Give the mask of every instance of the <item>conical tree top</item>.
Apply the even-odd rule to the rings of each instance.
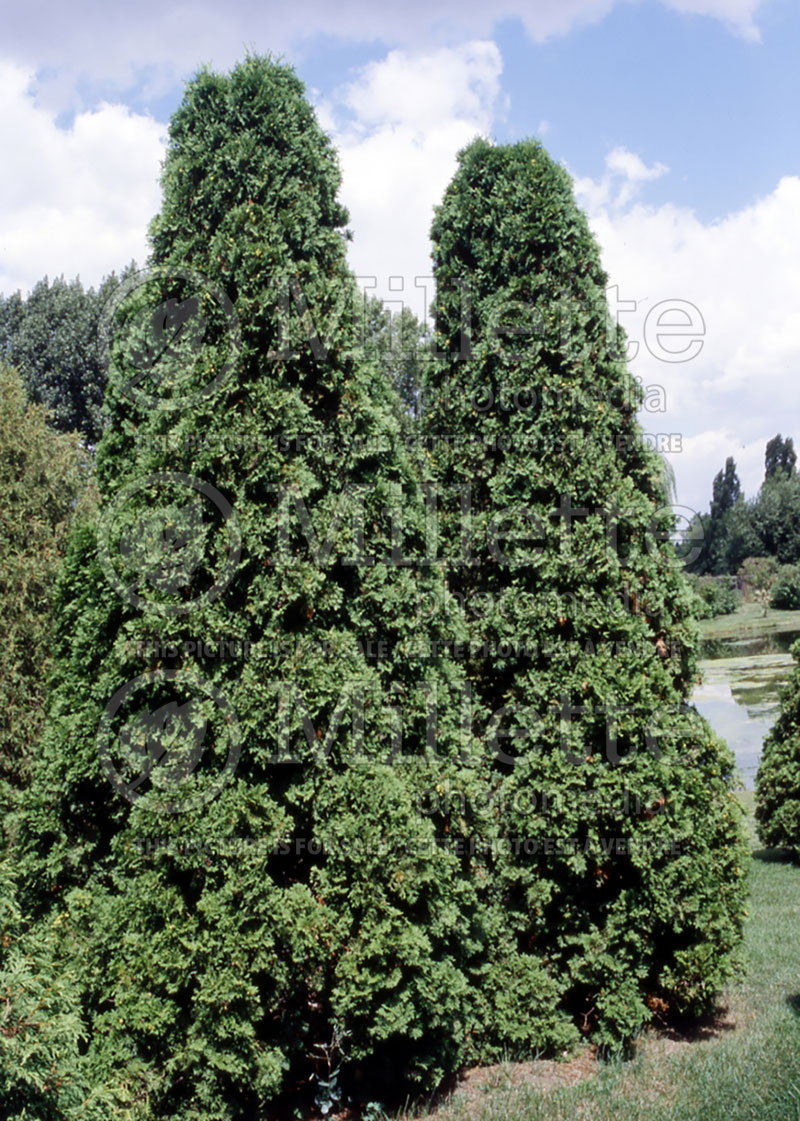
[[[463,355],[472,333],[490,325],[497,339],[516,339],[519,345],[552,347],[586,334],[595,345],[617,344],[616,331],[610,331],[605,292],[607,278],[601,266],[598,249],[582,211],[576,206],[570,176],[533,139],[508,146],[495,146],[485,140],[476,140],[459,154],[459,168],[437,209],[432,229],[433,255],[437,284],[436,318],[441,348]]]
[[[534,140],[499,148],[479,139],[461,152],[458,169],[435,216],[432,232],[437,294],[435,311],[438,358],[427,379],[424,421],[443,512],[450,528],[465,519],[458,509],[468,507],[474,556],[468,565],[461,540],[455,541],[456,563],[450,584],[464,597],[479,589],[504,590],[510,569],[530,593],[535,586],[540,635],[597,638],[597,631],[627,641],[635,635],[669,650],[667,661],[681,690],[692,674],[692,635],[686,625],[690,601],[667,541],[673,524],[663,459],[648,447],[635,413],[643,392],[624,362],[624,335],[610,318],[597,245],[574,198],[570,178]],[[586,583],[588,575],[594,583],[580,623],[566,601]],[[561,606],[547,596],[567,597]]]
[[[304,96],[304,86],[289,67],[255,56],[224,77],[202,70],[189,86],[172,122],[162,178],[163,208],[150,225],[152,252],[147,269],[129,281],[108,305],[104,325],[111,374],[106,406],[117,434],[112,446],[119,449],[121,436],[134,424],[137,443],[143,444],[142,422],[150,433],[180,428],[173,414],[212,400],[217,421],[265,378],[286,394],[294,386],[314,387],[314,403],[329,422],[337,414],[341,379],[359,381],[351,361],[361,338],[361,301],[346,262],[347,212],[335,198],[341,179],[336,155]],[[286,400],[275,418],[285,434],[296,431],[306,420],[299,402]],[[102,481],[106,449],[100,449],[99,466]]]
[[[164,205],[151,227],[152,259],[158,264],[174,259],[187,263],[214,258],[214,250],[222,254],[231,235],[246,233],[255,218],[268,218],[272,226],[270,244],[260,246],[266,267],[289,256],[294,266],[316,254],[341,267],[344,261],[343,231],[349,216],[337,198],[341,178],[335,150],[319,126],[301,81],[290,68],[260,57],[251,57],[225,77],[203,69],[189,86],[182,102],[171,119],[168,149],[163,171]],[[245,255],[251,248],[247,241],[236,250]],[[230,271],[221,260],[220,272]]]

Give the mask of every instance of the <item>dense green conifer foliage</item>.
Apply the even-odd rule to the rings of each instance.
[[[669,539],[673,524],[660,458],[646,447],[635,415],[641,391],[625,366],[622,334],[610,321],[598,251],[565,174],[533,140],[504,148],[479,139],[465,149],[433,224],[437,357],[424,399],[425,433],[450,589],[465,607],[470,639],[466,662],[485,748],[492,753],[499,833],[529,846],[509,845],[487,869],[487,882],[506,919],[502,937],[514,994],[517,1039],[535,1031],[532,999],[546,993],[554,1011],[609,1046],[630,1037],[655,1009],[700,1010],[734,968],[743,914],[745,853],[734,795],[732,755],[685,702],[695,674],[691,597]],[[497,994],[496,1026],[509,989]]]
[[[303,1084],[331,1103],[341,1075],[353,1085],[433,1082],[464,1053],[471,994],[465,970],[481,950],[470,881],[457,850],[433,843],[447,822],[428,797],[437,782],[470,781],[469,735],[461,729],[459,670],[415,642],[447,622],[447,596],[436,586],[437,570],[409,563],[424,552],[425,508],[402,441],[402,408],[388,378],[362,356],[356,287],[345,261],[345,212],[335,198],[340,179],[335,156],[290,68],[253,57],[225,77],[203,72],[189,86],[172,123],[149,271],[122,285],[103,331],[110,362],[107,429],[95,456],[101,501],[98,523],[75,534],[61,580],[54,696],[36,778],[18,840],[26,876],[20,906],[71,946],[87,1044],[57,1073],[149,1117],[247,1117]],[[48,1094],[69,1117],[69,1098],[50,1080]],[[18,1049],[36,1036],[31,1026],[18,1034]]]
[[[88,458],[75,433],[54,432],[48,410],[28,400],[20,373],[0,362],[0,626],[4,638],[0,654],[0,816],[4,840],[0,857],[0,966],[5,1004],[0,1043],[0,1065],[7,1074],[0,1074],[0,1099],[5,1117],[17,1116],[13,1108],[27,1104],[33,1111],[40,1100],[35,1086],[45,1084],[60,1056],[74,1052],[80,1030],[74,980],[64,974],[46,928],[19,944],[27,923],[18,902],[16,856],[13,844],[20,797],[30,781],[45,712],[48,674],[52,657],[52,619],[55,581],[72,525],[92,515],[93,499]],[[28,1032],[25,1025],[38,1025]]]
[[[781,698],[781,710],[773,727],[766,738],[756,778],[756,815],[758,834],[765,845],[783,847],[794,851],[795,856],[800,856],[800,642],[795,642],[790,650],[796,663]]]
[[[173,118],[148,270],[121,283],[100,327],[109,367],[106,426],[96,456],[100,514],[75,528],[58,585],[53,696],[33,781],[11,823],[0,963],[9,1030],[0,1037],[0,1089],[29,1118],[225,1119],[274,1116],[280,1096],[301,1094],[328,1110],[345,1095],[383,1097],[405,1084],[428,1087],[466,1061],[564,1048],[587,1032],[608,1048],[626,1042],[655,1010],[701,1011],[733,968],[741,931],[744,849],[731,789],[732,759],[685,700],[695,670],[691,599],[668,539],[672,524],[660,460],[643,446],[635,417],[638,395],[609,320],[596,249],[564,175],[536,144],[468,147],[434,224],[439,358],[420,353],[402,373],[405,407],[387,375],[345,258],[346,233],[335,157],[290,68],[253,57],[225,76],[200,72]],[[406,447],[414,412],[424,418],[424,449],[412,458]]]

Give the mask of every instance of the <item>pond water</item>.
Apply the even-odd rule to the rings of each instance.
[[[792,642],[800,636],[800,630],[743,639],[710,640],[703,643],[698,668],[702,681],[693,691],[692,702],[720,736],[727,741],[734,754],[747,789],[753,789],[764,738],[772,726],[779,710],[779,691],[794,664],[788,650]]]

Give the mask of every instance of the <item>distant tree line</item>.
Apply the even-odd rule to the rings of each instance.
[[[113,272],[102,280],[97,288],[84,288],[79,276],[68,281],[63,277],[40,279],[25,297],[18,291],[8,296],[0,295],[0,360],[19,372],[28,401],[46,407],[50,426],[63,433],[77,431],[91,450],[98,442],[103,430],[103,402],[106,386],[106,359],[103,353],[103,318],[121,284],[138,270],[134,260],[119,273]],[[421,374],[430,353],[430,329],[408,308],[392,313],[378,297],[366,296],[356,309],[360,318],[360,337],[368,354],[391,377],[410,418],[419,414]]]
[[[709,513],[697,515],[689,532],[695,543],[702,541],[702,547],[689,569],[699,574],[736,574],[747,556],[772,556],[780,565],[800,562],[800,478],[796,470],[796,454],[791,436],[784,439],[779,433],[766,443],[764,480],[756,496],[748,501],[743,494],[734,458],[730,455],[714,479]]]
[[[686,547],[696,556],[687,568],[697,577],[736,577],[739,585],[747,584],[762,597],[770,591],[772,606],[790,609],[800,608],[800,476],[796,470],[797,457],[791,437],[784,437],[779,433],[765,444],[765,476],[757,494],[751,499],[745,499],[734,458],[730,455],[713,481],[709,512],[696,515],[686,534]],[[705,600],[718,595],[711,590],[711,581],[701,579],[696,586]],[[761,558],[763,563],[754,565],[754,558]],[[727,583],[717,579],[717,585]]]

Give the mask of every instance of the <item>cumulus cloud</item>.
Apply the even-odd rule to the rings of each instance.
[[[465,40],[489,37],[499,22],[518,17],[532,41],[540,42],[604,19],[614,8],[642,0],[497,0],[407,0],[402,4],[378,4],[364,0],[351,0],[335,5],[326,0],[297,0],[290,4],[253,4],[247,0],[232,0],[223,8],[209,0],[197,0],[192,5],[164,4],[162,0],[141,0],[135,5],[109,5],[108,0],[74,0],[68,5],[50,2],[43,13],[40,3],[21,7],[2,29],[4,54],[36,68],[49,68],[41,90],[53,105],[69,96],[79,108],[78,77],[104,83],[113,98],[146,82],[149,97],[170,90],[204,61],[218,68],[229,67],[249,47],[260,51],[287,52],[296,59],[308,40],[325,34],[340,40],[410,47],[451,46]],[[723,21],[733,32],[751,39],[758,38],[757,13],[766,0],[660,0],[668,7],[679,12],[699,14]]]
[[[69,129],[59,128],[53,112],[37,104],[31,88],[32,74],[8,62],[0,64],[0,146],[6,154],[5,174],[0,179],[0,292],[25,291],[46,274],[52,277],[63,273],[69,278],[79,274],[88,285],[134,258],[144,261],[146,225],[158,208],[160,195],[158,183],[164,128],[148,116],[136,114],[123,106],[104,103],[92,111],[78,114]]]
[[[760,40],[760,33],[756,21],[757,12],[764,4],[764,0],[665,0],[668,6],[676,11],[707,16],[719,19],[737,34],[746,39],[756,41]]]
[[[333,100],[320,106],[320,119],[333,133],[343,169],[342,199],[349,208],[355,235],[350,254],[351,263],[366,288],[375,277],[374,293],[388,299],[409,304],[420,314],[431,294],[431,283],[422,279],[415,290],[413,279],[430,277],[429,232],[435,206],[454,172],[456,152],[478,134],[487,133],[503,106],[500,84],[502,61],[495,43],[479,41],[426,52],[391,51],[384,60],[366,65],[354,81],[341,89]]]
[[[649,168],[639,156],[623,147],[615,147],[605,158],[606,171],[598,182],[586,177],[576,181],[576,190],[582,197],[583,205],[594,211],[603,207],[620,208],[625,207],[634,197],[643,183],[658,179],[669,171],[668,165],[657,162]]]
[[[507,6],[507,14],[518,15],[533,41],[542,41],[557,35],[565,34],[577,27],[602,20],[614,8],[623,3],[631,3],[637,0],[545,0],[537,4],[515,3],[511,1]],[[748,39],[758,40],[759,34],[755,18],[759,9],[764,5],[765,0],[661,0],[666,7],[684,13],[708,16],[722,21],[736,34]]]
[[[648,207],[635,196],[652,171],[627,156],[611,161],[623,177],[615,192],[604,180],[577,179],[575,188],[601,246],[619,321],[628,333],[632,369],[647,383],[664,386],[668,411],[646,419],[647,426],[681,434],[681,453],[671,456],[682,500],[706,508],[713,475],[733,453],[746,491],[753,494],[763,478],[763,449],[767,439],[787,427],[787,410],[793,410],[800,354],[800,177],[783,177],[770,194],[720,220],[704,224],[692,210],[668,204]]]
[[[357,127],[364,129],[374,126],[407,127],[418,134],[428,129],[432,118],[458,119],[469,122],[478,121],[487,126],[491,122],[494,104],[499,94],[498,80],[502,69],[502,62],[496,43],[483,41],[465,43],[456,48],[442,49],[415,54],[398,50],[390,52],[384,60],[369,63],[362,69],[358,78],[343,90],[341,100],[356,116]]]

